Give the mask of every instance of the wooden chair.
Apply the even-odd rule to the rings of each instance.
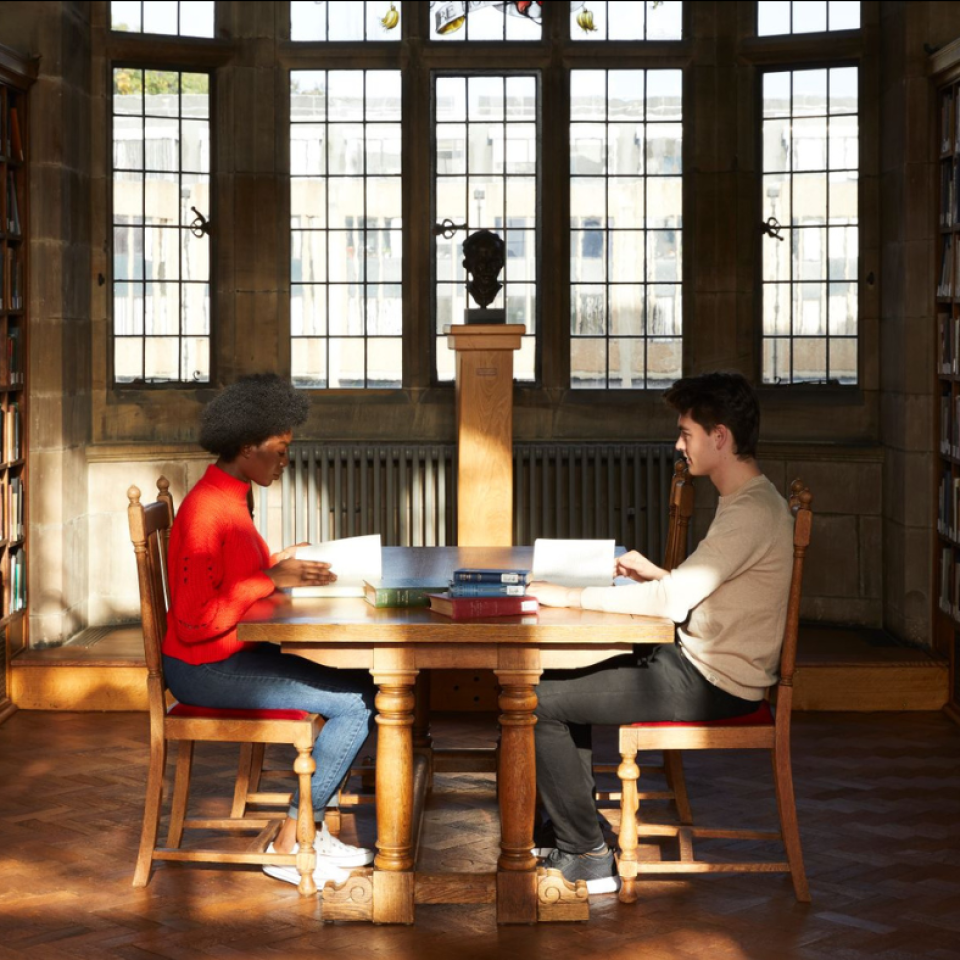
[[[689,525],[693,514],[695,495],[693,478],[689,476],[688,466],[684,458],[675,462],[669,497],[668,527],[663,564],[664,569],[673,570],[685,560],[688,552]],[[674,750],[663,750],[662,765],[644,765],[644,774],[661,774],[666,781],[667,790],[644,790],[637,793],[638,801],[655,800],[667,800],[673,805],[680,824],[692,824],[692,815],[684,778],[681,752]],[[598,791],[594,795],[598,801],[621,801],[622,791]],[[594,774],[616,774],[619,769],[617,764],[598,763],[593,766]]]
[[[781,656],[775,716],[767,698],[753,714],[729,720],[694,723],[678,722],[642,723],[621,727],[619,739],[622,760],[619,771],[622,786],[619,872],[622,879],[620,901],[631,903],[636,900],[636,876],[643,874],[672,874],[730,872],[790,872],[797,901],[811,901],[803,864],[794,794],[790,754],[790,727],[803,564],[812,526],[811,493],[798,479],[793,485],[789,504],[795,516],[793,567]],[[719,750],[763,749],[771,751],[780,825],[780,831],[733,830],[711,829],[682,823],[678,826],[653,824],[638,821],[637,779],[639,772],[635,757],[640,750]],[[695,860],[693,846],[694,838],[776,840],[784,844],[786,861],[745,862],[719,862]],[[638,861],[639,836],[678,837],[679,861]]]
[[[177,704],[169,694],[164,681],[161,646],[166,627],[169,592],[166,567],[167,546],[173,518],[173,504],[167,479],[160,477],[158,502],[142,506],[138,487],[128,489],[128,521],[137,562],[148,687],[150,722],[150,761],[140,847],[133,883],[137,888],[148,884],[153,860],[295,865],[300,873],[299,892],[304,896],[315,894],[315,827],[310,799],[310,779],[315,767],[311,748],[325,721],[318,715],[298,710],[222,710]],[[196,741],[237,742],[247,745],[246,756],[254,754],[249,745],[290,744],[298,751],[294,766],[302,798],[298,813],[298,854],[266,853],[266,848],[276,835],[284,816],[253,818],[244,816],[247,803],[257,799],[249,790],[250,776],[245,777],[243,756],[230,818],[192,819],[186,818],[194,745]],[[260,832],[247,850],[181,847],[185,829]],[[179,743],[166,846],[157,846],[163,800],[163,785],[168,745],[172,741]],[[252,769],[248,758],[245,770]]]
[[[291,791],[262,791],[261,786],[263,776],[267,775],[271,780],[296,778],[297,774],[289,767],[265,766],[265,742],[253,743],[248,742],[241,745],[238,771],[231,813],[231,818],[239,819],[249,815],[252,809],[262,807],[289,808],[292,796]],[[339,835],[341,827],[341,808],[375,803],[373,784],[375,765],[370,757],[352,767],[337,790],[337,806],[328,806],[325,812],[324,821],[329,832],[335,836]],[[173,502],[167,479],[162,477],[158,481],[158,499],[168,503],[173,517]],[[348,791],[347,786],[352,777],[361,777],[361,792]],[[254,514],[255,504],[252,488],[247,492],[247,505],[252,518]]]

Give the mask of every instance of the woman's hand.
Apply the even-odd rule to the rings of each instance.
[[[571,588],[544,581],[534,581],[527,586],[526,595],[536,597],[542,606],[555,607],[569,607],[580,608],[582,588]]]
[[[325,562],[301,560],[291,557],[282,560],[264,571],[278,589],[307,586],[320,586],[329,584],[336,581],[337,577],[330,568],[330,564]]]
[[[648,558],[636,551],[630,551],[617,558],[616,565],[616,576],[627,577],[639,582],[662,579],[668,572],[652,563]]]
[[[310,546],[309,542],[303,542],[285,548],[276,554],[272,556],[271,561],[274,564],[280,563],[281,561],[295,558],[297,549],[300,547],[305,547]]]

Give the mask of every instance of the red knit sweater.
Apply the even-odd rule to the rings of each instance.
[[[192,664],[218,662],[251,645],[237,640],[236,625],[250,605],[274,592],[273,581],[262,571],[272,565],[268,547],[254,526],[247,504],[248,484],[232,477],[212,464],[183,501],[174,522],[169,542],[168,569],[171,603],[163,649],[165,654]]]

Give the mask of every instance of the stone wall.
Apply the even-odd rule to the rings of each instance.
[[[935,541],[934,394],[937,182],[934,96],[929,74],[929,51],[960,35],[960,4],[900,3],[881,4],[882,73],[880,82],[882,215],[881,326],[881,436],[885,454],[883,480],[883,622],[888,629],[906,640],[930,644],[932,611],[935,601],[934,545]]]
[[[933,103],[924,48],[960,35],[960,5],[929,2],[863,3],[862,115],[861,386],[838,397],[765,389],[762,464],[782,486],[799,472],[814,490],[817,516],[803,615],[825,621],[885,626],[904,639],[929,643],[932,604],[933,432]],[[1,41],[19,50],[43,55],[33,98],[32,185],[30,416],[30,619],[33,642],[62,640],[86,625],[124,620],[136,613],[136,587],[124,512],[127,488],[134,482],[152,497],[157,474],[166,473],[179,501],[206,461],[192,445],[198,411],[211,390],[115,391],[109,385],[108,330],[108,269],[106,88],[109,72],[102,31],[106,2],[0,3]],[[757,90],[765,61],[751,41],[753,3],[690,3],[689,75],[684,228],[687,373],[719,368],[755,373],[757,316]],[[289,51],[279,3],[218,3],[218,28],[233,39],[218,70],[219,216],[217,376],[225,382],[248,370],[283,366],[287,199],[282,130]],[[404,389],[393,394],[318,396],[304,438],[452,440],[454,391],[432,385],[421,345],[433,334],[427,314],[429,264],[422,258],[408,267]],[[673,435],[673,417],[653,396],[568,391],[562,337],[546,337],[540,387],[516,389],[515,439],[657,439]],[[428,203],[417,187],[412,198],[416,216],[404,224],[425,251],[430,245]],[[544,331],[568,322],[556,289],[543,289]],[[566,188],[557,163],[544,163],[545,195]],[[429,140],[426,120],[413,115],[408,147]],[[710,491],[700,495],[697,518],[701,529],[711,514]],[[563,253],[554,228],[544,242],[547,259]],[[563,131],[551,131],[549,157],[563,149]]]

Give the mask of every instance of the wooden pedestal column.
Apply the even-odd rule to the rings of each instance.
[[[456,383],[458,438],[458,545],[463,546],[512,546],[512,435],[513,351],[519,349],[524,328],[521,324],[467,324],[447,326],[448,344],[456,353]]]

